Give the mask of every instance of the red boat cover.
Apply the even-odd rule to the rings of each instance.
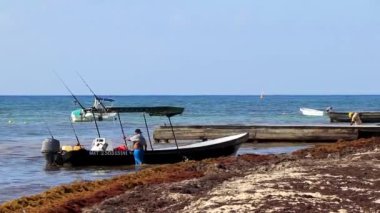
[[[121,145],[119,146],[115,148],[114,147],[114,151],[127,151],[128,149],[126,145]]]

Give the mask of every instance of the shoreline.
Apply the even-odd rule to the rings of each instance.
[[[190,161],[176,164],[156,166],[144,169],[136,173],[123,175],[109,179],[94,181],[84,181],[58,186],[36,195],[24,197],[3,203],[0,207],[0,212],[54,212],[89,212],[112,211],[121,209],[125,211],[165,212],[222,211],[234,211],[238,210],[247,211],[267,210],[282,211],[290,210],[303,211],[318,211],[318,209],[327,209],[335,211],[374,211],[380,207],[380,138],[371,138],[347,142],[343,141],[333,144],[321,145],[297,151],[291,154],[265,155],[246,154],[235,157],[225,157],[200,161]]]

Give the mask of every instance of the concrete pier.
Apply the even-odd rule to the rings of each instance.
[[[241,133],[249,132],[249,142],[293,142],[335,142],[341,139],[346,140],[353,140],[365,137],[380,136],[380,126],[372,125],[351,126],[347,125],[192,125],[188,126],[173,126],[177,140],[208,140]],[[156,142],[169,142],[174,139],[170,126],[161,126],[153,132],[153,137]]]

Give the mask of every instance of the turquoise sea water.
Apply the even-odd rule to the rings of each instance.
[[[45,163],[40,151],[42,140],[49,137],[48,126],[55,138],[60,140],[62,144],[75,144],[75,137],[70,124],[70,112],[79,107],[74,104],[72,96],[0,96],[0,203],[15,198],[40,192],[52,186],[77,180],[90,180],[100,178],[105,178],[131,171],[130,167],[103,168],[99,167],[81,168],[64,168],[56,170],[45,170]],[[324,124],[329,123],[328,117],[307,117],[300,114],[299,107],[322,109],[331,106],[338,111],[380,111],[380,96],[369,95],[367,96],[265,96],[262,100],[257,96],[105,96],[115,99],[114,106],[154,106],[165,105],[185,107],[184,115],[177,116],[172,119],[173,123],[178,125],[187,124]],[[99,122],[100,132],[102,136],[109,138],[116,144],[122,143],[122,135],[118,121]],[[74,127],[82,143],[88,146],[97,135],[94,123],[75,123]],[[135,128],[145,129],[142,114],[123,114],[121,118],[126,134],[132,134]],[[250,147],[245,146],[239,151],[243,153],[251,152],[258,153],[271,153],[288,152],[299,148],[295,145],[284,147]],[[165,118],[147,116],[148,121],[151,132],[155,127],[168,123]],[[93,97],[89,96],[80,96],[79,98],[85,106],[92,106]]]

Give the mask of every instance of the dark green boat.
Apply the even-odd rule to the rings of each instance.
[[[330,122],[350,122],[351,120],[349,116],[349,113],[351,112],[339,112],[331,111],[326,114],[329,116],[330,120]],[[380,112],[358,112],[363,123],[380,123]]]

